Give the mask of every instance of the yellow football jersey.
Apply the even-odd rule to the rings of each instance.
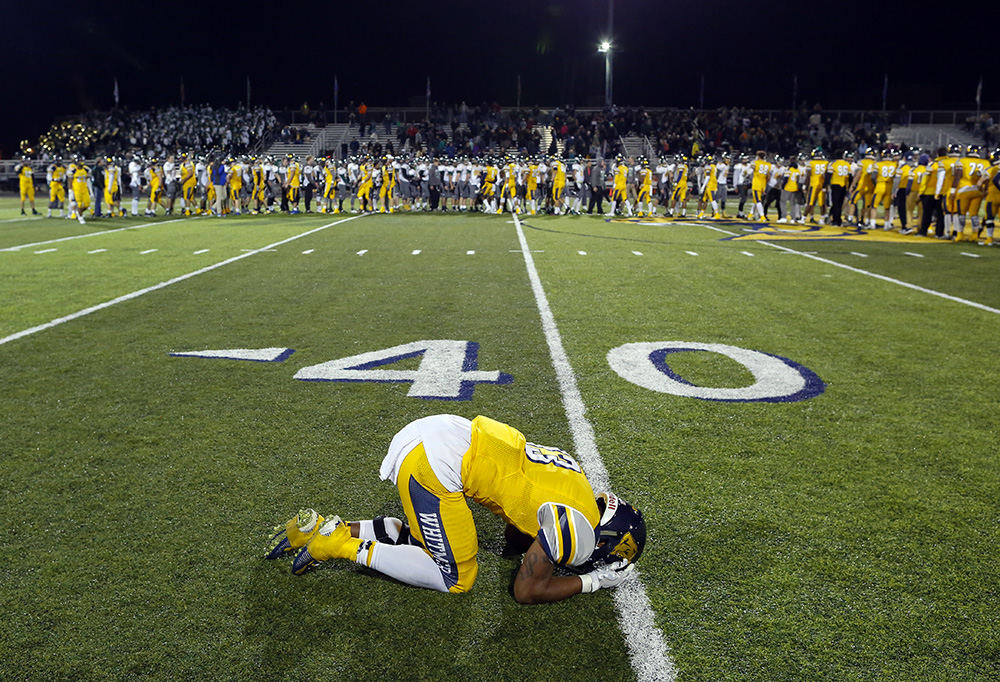
[[[874,184],[874,179],[872,175],[873,167],[875,163],[875,159],[863,158],[859,163],[859,174],[858,189],[863,190],[867,189],[869,190],[873,188]]]
[[[824,183],[825,175],[828,165],[828,161],[821,159],[814,159],[809,162],[809,169],[810,173],[809,178],[809,185],[812,187],[821,187]]]
[[[626,188],[628,173],[628,167],[624,164],[619,164],[616,168],[613,183],[613,188],[616,190],[625,190]]]
[[[896,162],[889,160],[878,161],[875,165],[875,174],[876,186],[883,187],[892,185],[896,171]]]
[[[959,162],[961,169],[961,175],[956,186],[959,190],[968,186],[977,185],[984,175],[988,166],[988,162],[984,159],[973,157],[964,157]]]
[[[992,165],[986,169],[985,173],[986,177],[987,193],[987,200],[991,202],[996,202],[1000,201],[1000,188],[997,187],[996,180],[997,176],[1000,171],[1000,166]]]
[[[942,194],[946,194],[952,187],[954,180],[954,165],[960,161],[960,159],[953,157],[941,157],[938,159],[939,167],[945,169],[944,179],[941,190]]]
[[[761,159],[756,159],[753,163],[753,172],[751,186],[752,191],[763,191],[767,188],[767,183],[771,170],[771,164],[765,160]]]
[[[537,536],[540,528],[539,515],[554,504],[557,517],[569,507],[583,515],[595,530],[600,521],[600,513],[594,493],[580,466],[569,454],[557,449],[540,446],[527,442],[524,436],[514,428],[483,416],[478,416],[472,422],[471,446],[462,459],[461,476],[464,494],[499,515],[522,532],[532,537]],[[567,537],[560,551],[554,552],[556,562],[576,564],[571,558],[590,557],[597,537]],[[572,523],[565,534],[577,533]]]
[[[832,186],[839,186],[846,187],[850,179],[850,163],[846,160],[841,159],[832,162],[829,166],[831,174],[831,178],[830,182]]]

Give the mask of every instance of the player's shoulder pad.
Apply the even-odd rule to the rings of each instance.
[[[541,504],[537,511],[537,519],[539,523],[538,539],[547,556],[554,564],[562,566],[579,566],[590,558],[596,546],[596,533],[594,528],[581,511],[570,506],[551,502]]]

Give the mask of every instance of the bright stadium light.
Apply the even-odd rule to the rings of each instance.
[[[598,47],[598,52],[605,54],[605,106],[610,107],[612,103],[612,44],[610,40],[603,40]]]

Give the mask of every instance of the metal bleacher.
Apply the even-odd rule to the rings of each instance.
[[[921,125],[898,126],[891,128],[887,135],[888,142],[902,146],[907,146],[925,149],[933,149],[955,143],[964,146],[981,143],[982,139],[977,137],[969,131],[955,125],[943,125],[925,124]]]

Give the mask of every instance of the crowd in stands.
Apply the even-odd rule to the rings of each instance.
[[[235,154],[249,152],[258,141],[269,136],[279,123],[270,109],[263,107],[229,109],[201,105],[137,112],[117,109],[110,112],[86,114],[73,120],[66,120],[54,124],[39,138],[38,149],[43,159],[57,155],[68,156],[76,154],[82,157],[119,156],[138,151],[148,156],[164,156],[178,149],[221,150]]]

